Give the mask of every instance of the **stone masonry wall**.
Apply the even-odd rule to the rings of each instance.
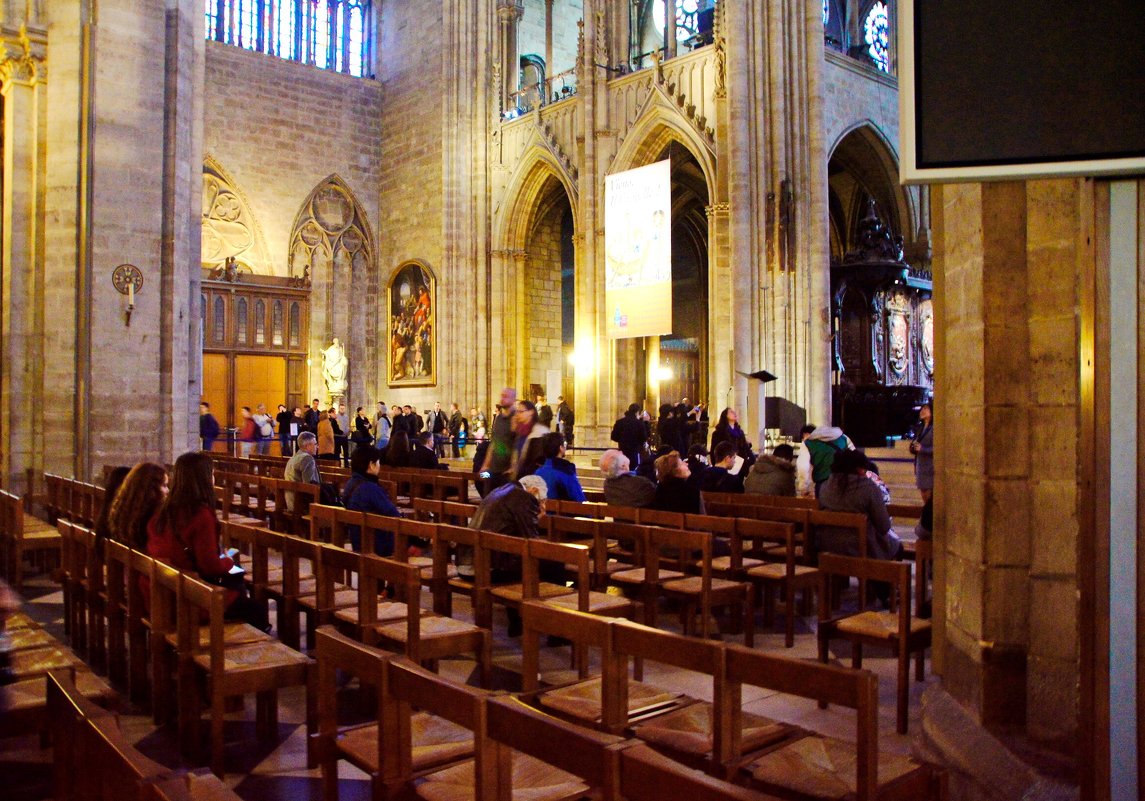
[[[381,103],[382,87],[377,81],[345,75],[215,42],[206,42],[204,153],[215,158],[237,183],[236,188],[245,195],[254,218],[263,233],[274,275],[287,275],[289,239],[302,203],[322,180],[332,174],[340,175],[362,205],[376,235],[379,223],[378,189],[382,171]]]
[[[565,209],[564,204],[557,204],[535,227],[528,248],[529,257],[525,264],[525,301],[527,350],[525,380],[526,384],[535,383],[546,386],[546,370],[560,370],[562,366],[561,235],[561,216]]]

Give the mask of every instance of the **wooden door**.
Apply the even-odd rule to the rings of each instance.
[[[229,421],[230,403],[228,388],[228,368],[229,360],[226,354],[212,353],[205,353],[202,357],[202,391],[201,400],[210,404],[212,414],[216,417],[221,427],[227,426]]]
[[[235,355],[234,360],[234,405],[233,414],[236,421],[241,419],[241,406],[249,406],[254,412],[260,402],[266,405],[268,413],[273,417],[277,412],[277,406],[282,403],[286,403],[286,358],[281,356]]]

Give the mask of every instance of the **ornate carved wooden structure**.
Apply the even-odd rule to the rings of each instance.
[[[883,225],[873,199],[860,226],[859,248],[846,253],[841,263],[832,263],[834,418],[858,443],[883,444],[886,438],[904,434],[915,421],[917,407],[931,396],[934,380],[932,281],[929,273],[912,269],[903,257],[902,240]]]

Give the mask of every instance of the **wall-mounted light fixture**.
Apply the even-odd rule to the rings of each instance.
[[[143,285],[143,275],[139,268],[131,264],[121,264],[114,269],[112,275],[113,285],[118,292],[127,296],[127,304],[125,308],[125,325],[130,326],[131,317],[135,307],[135,294],[141,290]]]

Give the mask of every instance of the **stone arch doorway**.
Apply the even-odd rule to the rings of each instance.
[[[882,134],[872,124],[862,124],[842,136],[833,148],[828,165],[831,258],[833,262],[840,261],[846,252],[854,250],[859,241],[862,224],[871,200],[875,200],[880,218],[892,233],[911,240],[916,226],[911,200],[898,181],[898,159]]]
[[[507,380],[526,398],[543,395],[553,402],[561,393],[571,397],[573,386],[573,368],[571,361],[575,341],[576,217],[575,207],[566,178],[543,155],[537,155],[523,170],[506,217],[504,240],[506,248],[499,253],[513,260],[505,286],[506,298],[504,318],[501,322],[507,346],[498,358],[504,360]]]
[[[692,404],[708,398],[710,373],[709,289],[710,285],[709,255],[710,241],[708,215],[710,196],[707,168],[671,127],[664,125],[650,134],[628,159],[617,158],[615,172],[667,160],[671,163],[672,332],[661,336],[617,340],[615,349],[616,385],[615,409],[618,415],[630,402],[641,402],[654,417],[660,404],[677,403],[686,397]]]

